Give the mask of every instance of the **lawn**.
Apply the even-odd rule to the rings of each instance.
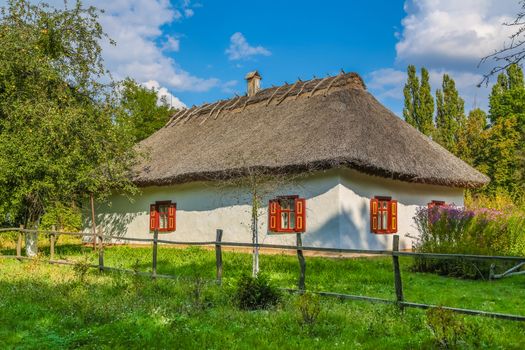
[[[235,305],[235,284],[240,275],[251,271],[251,255],[224,251],[224,282],[222,288],[213,283],[215,271],[215,252],[197,248],[177,249],[161,247],[159,251],[158,272],[180,276],[179,280],[159,280],[154,282],[147,278],[117,273],[101,273],[91,269],[84,277],[79,267],[49,265],[41,261],[25,262],[0,258],[0,348],[34,349],[91,348],[241,349],[260,348],[310,349],[329,348],[337,349],[362,348],[366,349],[399,348],[439,348],[439,336],[430,328],[427,311],[410,309],[402,313],[395,306],[373,304],[360,301],[341,301],[326,297],[321,299],[321,312],[315,324],[304,324],[298,309],[298,296],[284,293],[281,303],[274,309],[267,311],[240,311]],[[401,259],[405,298],[410,301],[525,315],[525,277],[518,276],[494,282],[460,280],[410,271],[410,258]],[[391,258],[333,259],[307,256],[306,286],[308,290],[339,292],[394,299]],[[521,349],[524,343],[525,323],[459,315],[444,322],[447,339],[454,339],[458,348]],[[261,258],[261,270],[279,287],[295,287],[298,274],[297,257],[264,254]],[[106,248],[106,265],[150,271],[151,249],[121,246]],[[63,240],[57,249],[57,257],[95,262],[97,258],[89,249]],[[3,254],[13,253],[11,245],[5,244],[0,250]]]

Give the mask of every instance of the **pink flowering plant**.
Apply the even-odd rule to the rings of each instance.
[[[419,209],[414,219],[418,228],[420,235],[414,247],[417,252],[487,255],[525,255],[525,217],[519,212],[505,212],[497,210],[484,208],[470,209],[453,205],[447,205],[438,207]],[[494,263],[504,269],[507,265],[500,262],[490,261],[478,261],[459,259],[437,259],[417,258],[414,263],[414,270],[422,272],[431,272],[440,274],[465,278],[488,278],[490,264]]]

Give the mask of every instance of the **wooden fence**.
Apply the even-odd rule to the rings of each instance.
[[[72,261],[54,259],[56,238],[59,235],[68,235],[86,237],[92,237],[94,246],[98,246],[98,264],[88,265],[101,271],[115,271],[126,272],[150,277],[154,279],[159,278],[178,278],[173,275],[157,274],[157,258],[158,244],[193,246],[215,246],[216,258],[216,282],[220,285],[222,281],[223,267],[222,247],[235,247],[279,249],[296,251],[299,263],[298,289],[284,289],[293,293],[302,293],[306,291],[306,260],[302,251],[341,253],[392,256],[394,289],[396,298],[393,300],[374,297],[318,291],[308,291],[324,296],[336,297],[342,299],[360,300],[379,303],[395,304],[402,309],[408,307],[425,309],[434,308],[440,308],[463,314],[474,315],[517,321],[525,321],[525,316],[443,306],[439,306],[405,301],[403,293],[403,286],[399,260],[399,256],[407,256],[423,258],[442,259],[488,260],[511,261],[518,263],[525,263],[525,257],[497,256],[459,254],[420,253],[399,251],[399,235],[393,235],[392,250],[343,249],[339,248],[309,247],[302,245],[301,234],[297,234],[297,242],[296,246],[272,244],[259,244],[232,242],[222,242],[223,230],[217,229],[215,241],[193,242],[173,241],[159,239],[158,230],[154,231],[153,238],[136,238],[105,235],[100,231],[96,234],[79,232],[64,232],[36,230],[32,230],[21,228],[0,228],[0,233],[11,231],[19,232],[16,247],[16,255],[0,255],[0,258],[33,259],[22,255],[23,233],[48,234],[50,241],[50,256],[48,263],[72,265],[77,264]],[[149,273],[126,269],[110,267],[104,264],[104,243],[112,240],[131,241],[146,243],[152,243],[152,272]]]

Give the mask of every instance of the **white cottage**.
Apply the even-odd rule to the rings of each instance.
[[[309,246],[373,249],[391,248],[390,234],[400,234],[401,248],[411,248],[411,237],[418,235],[413,220],[417,207],[443,203],[463,204],[464,189],[483,186],[489,179],[410,126],[382,105],[368,92],[361,78],[355,73],[345,73],[332,77],[302,81],[261,90],[257,71],[247,75],[248,87],[247,95],[187,109],[178,113],[160,130],[138,145],[148,156],[135,168],[134,181],[142,190],[131,203],[125,196],[116,195],[111,198],[111,205],[100,205],[97,209],[97,224],[102,225],[107,234],[146,238],[157,228],[166,240],[189,241],[214,241],[216,229],[223,228],[225,241],[251,242],[251,211],[253,182],[270,178],[259,193],[263,200],[258,226],[260,243],[295,244],[295,232],[303,233],[303,244]]]

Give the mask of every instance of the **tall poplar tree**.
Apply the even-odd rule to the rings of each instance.
[[[442,89],[438,89],[436,92],[436,102],[437,106],[436,121],[436,127],[435,140],[452,153],[456,155],[458,154],[458,144],[462,129],[465,125],[464,100],[460,97],[455,85],[455,81],[447,74],[443,75]]]
[[[420,87],[419,80],[416,73],[416,69],[414,65],[409,65],[407,69],[407,81],[405,85],[403,90],[404,96],[404,103],[403,116],[406,122],[417,128],[417,118],[416,114],[417,106],[419,102],[419,89]]]
[[[417,120],[417,128],[424,134],[428,136],[432,136],[434,131],[434,100],[432,95],[431,88],[429,80],[429,74],[428,70],[423,67],[421,70],[421,84],[419,92],[419,104],[416,110]]]
[[[428,136],[432,136],[434,127],[433,123],[434,105],[434,101],[432,96],[428,70],[421,68],[421,84],[417,75],[415,66],[409,65],[407,69],[407,81],[404,87],[404,104],[403,115],[406,122],[407,122],[423,133]]]

